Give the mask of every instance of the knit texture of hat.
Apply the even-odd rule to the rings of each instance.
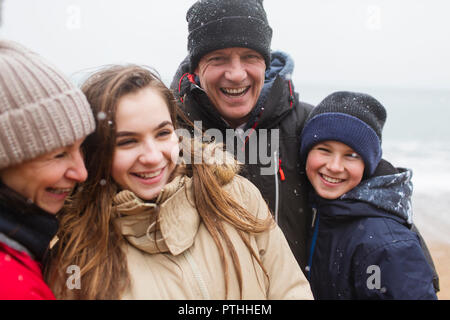
[[[90,107],[83,93],[52,66],[35,53],[12,41],[0,40],[0,169],[22,163],[59,148],[69,146],[78,140],[93,132],[95,128],[95,121]]]
[[[386,111],[380,102],[369,95],[361,93],[349,92],[335,92],[327,97],[311,111],[305,123],[302,133],[300,154],[303,161],[305,161],[308,153],[313,146],[321,142],[329,140],[341,142],[349,146],[362,157],[365,164],[365,175],[369,176],[373,174],[381,158],[382,154],[381,144],[382,138],[382,131],[386,118]]]
[[[188,50],[190,58],[190,62],[191,72],[194,72],[201,58],[206,54],[213,51],[226,48],[239,47],[250,48],[260,53],[264,58],[267,69],[270,65],[271,57],[270,51],[272,35],[272,30],[268,23],[266,13],[263,7],[263,0],[199,0],[188,10],[186,18],[188,23],[189,36],[188,34]]]

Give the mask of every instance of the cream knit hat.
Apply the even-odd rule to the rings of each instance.
[[[83,93],[62,74],[35,53],[12,41],[0,40],[0,169],[24,162],[61,147],[69,146],[75,142],[91,133],[95,130],[95,121],[90,107]]]

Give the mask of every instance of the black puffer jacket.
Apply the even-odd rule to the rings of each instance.
[[[198,80],[195,75],[189,73],[189,62],[187,58],[182,62],[172,82],[171,87],[177,98],[180,106],[191,121],[202,121],[201,125],[203,130],[214,128],[220,130],[225,143],[230,144],[230,139],[235,139],[233,150],[238,159],[245,164],[242,174],[258,187],[273,213],[285,235],[293,252],[303,271],[306,264],[306,242],[307,222],[310,218],[310,210],[307,206],[306,175],[299,161],[300,135],[305,119],[313,106],[299,101],[298,94],[294,92],[293,84],[290,79],[293,71],[293,61],[287,54],[280,52],[272,52],[272,59],[271,66],[266,70],[265,83],[258,101],[244,130],[248,135],[245,141],[230,135],[232,129],[220,116],[199,84]],[[272,145],[279,142],[279,151],[274,154],[277,148]],[[273,129],[278,130],[278,140],[276,134]],[[259,150],[260,144],[265,149]],[[260,151],[265,154],[260,157]]]

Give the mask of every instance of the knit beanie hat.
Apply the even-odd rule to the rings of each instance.
[[[188,10],[186,18],[188,23],[188,48],[191,72],[194,72],[201,58],[206,54],[216,50],[233,47],[241,47],[253,49],[259,53],[264,57],[267,69],[270,65],[271,57],[270,51],[272,34],[272,30],[268,23],[265,11],[263,7],[263,0],[199,0]]]
[[[90,107],[83,93],[59,72],[35,53],[12,41],[0,40],[0,169],[21,163],[62,147],[69,146],[78,140],[93,132],[95,128],[94,118]]]
[[[328,96],[316,107],[312,110],[307,119],[301,135],[301,144],[300,155],[302,160],[306,161],[308,153],[313,146],[320,142],[330,140],[341,142],[349,146],[362,157],[365,164],[365,176],[371,176],[374,172],[382,156],[381,144],[382,138],[382,129],[386,120],[386,111],[379,101],[367,94],[351,92],[335,92]]]

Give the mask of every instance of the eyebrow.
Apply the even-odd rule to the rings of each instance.
[[[125,131],[121,131],[116,133],[116,137],[118,138],[126,136],[134,136],[138,134],[135,132]],[[154,130],[158,130],[168,125],[172,126],[173,128],[173,125],[171,121],[164,121],[160,123]]]
[[[352,149],[352,148],[347,145],[346,146],[347,148],[343,151],[346,153],[355,153],[359,154],[357,152]],[[323,145],[329,148],[331,148],[331,145],[329,144],[325,141],[319,143],[316,145]]]
[[[321,142],[317,143],[317,145],[323,145],[329,147],[331,146],[326,142],[324,141]]]

